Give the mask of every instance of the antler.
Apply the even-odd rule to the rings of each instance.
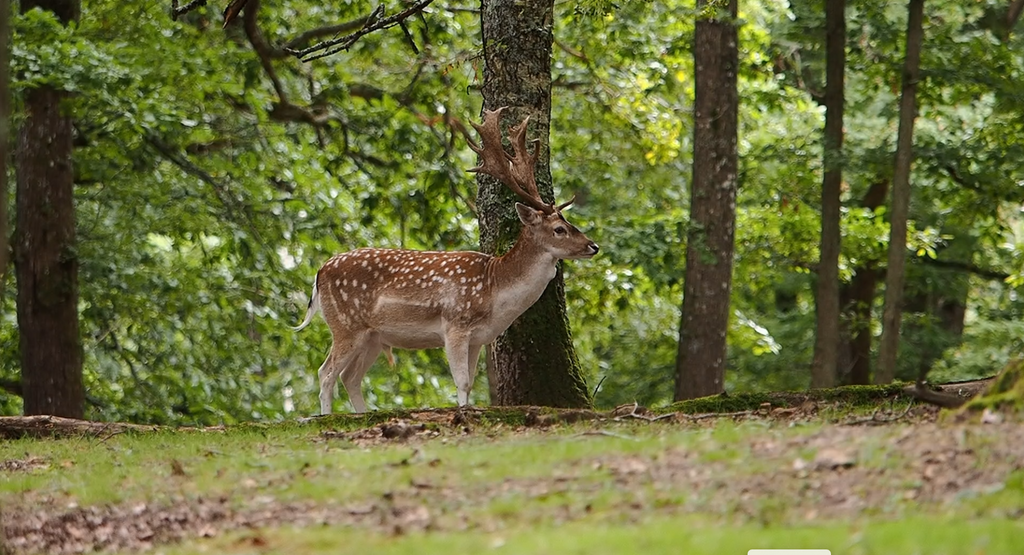
[[[501,114],[506,107],[502,107],[495,110],[485,110],[482,124],[471,122],[479,134],[483,145],[478,145],[467,136],[467,141],[471,149],[481,156],[481,164],[467,171],[484,173],[497,179],[518,195],[528,205],[547,214],[553,214],[573,201],[558,207],[545,203],[540,197],[535,178],[535,167],[538,155],[538,140],[531,141],[534,146],[532,154],[528,152],[526,145],[526,133],[529,119],[529,115],[518,125],[510,128],[510,137],[515,155],[510,155],[503,149],[500,125]]]

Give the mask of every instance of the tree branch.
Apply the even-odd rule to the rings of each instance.
[[[18,397],[23,397],[22,385],[20,380],[0,379],[0,389]]]
[[[249,0],[244,9],[243,23],[246,36],[256,53],[282,104],[289,104],[287,94],[273,67],[271,48],[257,25],[256,16],[260,7],[260,0]]]
[[[917,257],[918,261],[924,264],[933,266],[943,268],[967,272],[992,280],[1005,280],[1010,277],[1010,274],[990,269],[982,268],[971,263],[962,261],[933,259],[928,257]]]
[[[366,24],[367,16],[363,16],[350,21],[312,29],[303,32],[289,40],[280,48],[275,49],[273,53],[275,58],[283,58],[292,55],[288,52],[302,47],[312,40],[325,36],[351,32],[361,28]]]
[[[349,48],[360,38],[375,31],[392,27],[399,24],[406,19],[420,12],[433,2],[433,0],[420,0],[416,4],[393,16],[375,20],[369,16],[365,25],[358,31],[342,37],[321,42],[301,50],[288,49],[287,52],[306,62],[326,57]]]
[[[208,0],[193,0],[184,6],[179,8],[179,0],[172,0],[171,5],[171,13],[172,19],[176,20],[180,16],[195,10],[206,5]]]
[[[1015,26],[1024,10],[1024,0],[1012,0],[1007,12],[1006,23],[1006,33],[1009,34]]]
[[[330,121],[339,119],[324,108],[319,109],[300,106],[290,102],[287,91],[274,69],[273,58],[286,56],[285,49],[276,49],[270,46],[257,24],[257,14],[261,5],[259,0],[247,0],[243,12],[243,24],[246,36],[256,54],[278,97],[279,102],[275,103],[269,115],[274,121],[307,123],[316,127],[321,127]]]
[[[222,29],[227,27],[236,17],[249,0],[232,0],[225,9],[223,13],[224,21],[222,25]]]
[[[161,156],[186,173],[209,185],[213,191],[214,195],[227,211],[230,219],[247,226],[255,239],[262,245],[266,246],[249,213],[243,209],[239,209],[236,202],[232,201],[226,186],[207,172],[190,161],[187,157],[175,152],[175,148],[167,144],[153,133],[147,133],[143,135],[143,140]],[[237,216],[240,211],[243,217]]]

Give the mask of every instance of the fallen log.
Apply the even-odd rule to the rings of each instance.
[[[52,437],[85,436],[92,437],[103,437],[115,435],[126,432],[151,432],[159,430],[160,426],[110,422],[98,422],[47,415],[33,415],[31,416],[10,416],[0,417],[0,438],[5,439]]]

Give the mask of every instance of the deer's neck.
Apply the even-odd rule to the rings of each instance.
[[[524,229],[512,249],[504,255],[490,260],[486,275],[494,297],[494,313],[501,319],[513,320],[538,300],[549,282],[556,274],[558,260],[533,239]]]

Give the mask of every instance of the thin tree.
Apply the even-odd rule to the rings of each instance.
[[[840,219],[841,198],[845,55],[846,28],[845,23],[845,0],[826,0],[826,84],[824,104],[826,108],[824,138],[824,173],[822,185],[821,231],[816,304],[816,340],[812,367],[811,386],[817,388],[834,386],[837,375],[838,350],[840,346],[840,289],[838,266],[841,242]]]
[[[67,92],[47,84],[27,90],[24,97],[25,115],[20,128],[16,158],[17,179],[15,261],[18,290],[17,307],[22,368],[22,388],[25,414],[45,414],[81,418],[84,412],[83,357],[78,320],[78,261],[75,246],[75,219],[73,197],[72,147],[72,120],[66,111]],[[22,0],[19,5],[23,13],[37,7],[52,11],[64,25],[78,19],[80,12],[79,0]]]
[[[540,138],[536,175],[540,193],[547,203],[553,200],[548,144],[551,104],[551,73],[553,0],[482,0],[481,17],[485,66],[482,92],[485,110],[508,106],[506,122],[517,122],[527,115],[531,117],[528,137]],[[566,311],[562,273],[560,265],[558,272],[539,300],[498,338],[488,355],[493,405],[518,405],[525,404],[564,407],[588,406],[590,401],[573,346]],[[491,177],[479,176],[478,204],[482,251],[493,254],[503,253],[513,245],[519,233],[520,223],[513,209],[514,198],[508,190]]]
[[[913,156],[913,129],[916,116],[916,94],[923,37],[923,14],[924,0],[909,0],[905,61],[902,79],[898,135],[892,189],[892,204],[883,314],[883,328],[875,377],[875,382],[879,384],[891,383],[895,375],[901,320],[901,305],[905,272],[907,229],[910,193],[910,175]]]
[[[693,176],[690,194],[690,221],[687,235],[686,264],[674,398],[680,400],[716,394],[723,391],[726,360],[726,339],[729,320],[732,264],[733,258],[738,159],[737,150],[738,97],[737,86],[737,0],[729,0],[727,4],[702,0],[698,0],[698,9],[702,14],[696,23],[694,50],[695,80]],[[714,9],[717,3],[721,12],[704,13]]]
[[[0,300],[4,295],[7,271],[9,264],[10,245],[9,240],[8,193],[8,181],[7,177],[10,133],[10,17],[10,0],[0,0]]]

